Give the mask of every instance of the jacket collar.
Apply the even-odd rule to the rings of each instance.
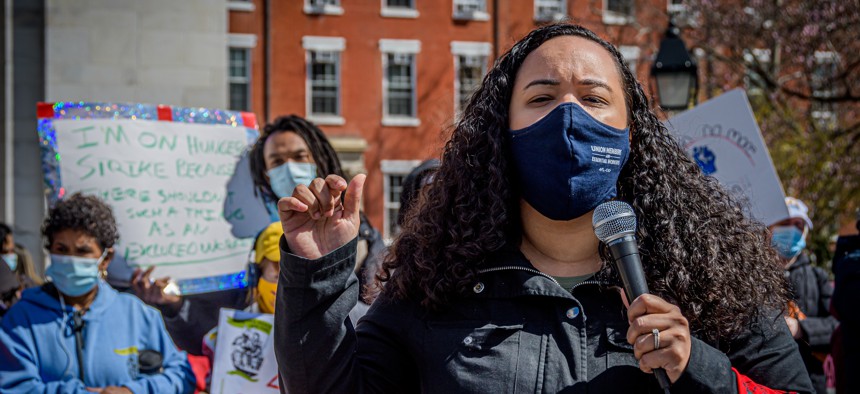
[[[811,262],[808,256],[804,254],[800,254],[797,258],[794,263],[787,268],[788,272],[811,264]]]
[[[26,290],[23,295],[21,301],[31,303],[52,311],[70,313],[74,311],[73,307],[69,305],[65,305],[65,309],[62,308],[56,288],[49,282],[42,286]],[[97,283],[98,288],[98,292],[88,310],[82,318],[86,321],[95,320],[106,311],[118,296],[117,291],[104,281],[100,279]]]
[[[569,299],[573,298],[570,292],[560,286],[555,279],[535,268],[516,246],[507,245],[489,256],[478,273],[478,281],[473,285],[472,292],[478,297],[509,298],[524,296],[548,296]],[[583,287],[591,283],[582,283]]]

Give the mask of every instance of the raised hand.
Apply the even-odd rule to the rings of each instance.
[[[361,197],[366,176],[360,173],[349,184],[338,175],[329,175],[325,179],[319,178],[314,179],[309,186],[297,185],[291,197],[282,198],[278,203],[278,212],[288,246],[293,254],[309,259],[317,259],[336,249],[357,237],[360,223],[359,214]],[[346,194],[341,204],[342,193]]]
[[[630,324],[627,335],[628,342],[634,345],[634,354],[640,363],[640,370],[650,374],[654,368],[663,368],[673,384],[678,379],[686,368],[690,357],[691,343],[689,324],[678,307],[655,295],[645,294],[636,298],[628,309],[628,317]],[[655,349],[653,329],[659,330],[659,349]]]
[[[176,312],[181,307],[182,299],[178,295],[164,293],[164,290],[169,283],[170,277],[165,277],[152,280],[151,275],[155,267],[153,266],[144,271],[136,267],[131,279],[131,287],[134,294],[147,304],[153,306],[160,308],[164,312]],[[168,313],[168,315],[172,315],[176,313]]]

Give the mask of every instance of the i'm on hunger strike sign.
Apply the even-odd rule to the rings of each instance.
[[[253,238],[236,234],[235,225],[253,217],[255,221],[266,215],[260,201],[253,201],[253,193],[249,184],[239,190],[227,186],[241,168],[237,165],[256,134],[255,128],[226,124],[189,123],[184,121],[114,117],[83,117],[65,118],[57,116],[49,119],[51,135],[40,118],[40,136],[45,144],[53,144],[57,157],[56,169],[61,187],[58,197],[78,192],[98,196],[111,206],[119,226],[120,239],[115,248],[115,257],[127,271],[136,266],[157,266],[154,275],[183,280],[207,277],[230,277],[242,274]],[[201,113],[215,113],[219,112],[200,109]],[[267,222],[253,224],[262,228]]]

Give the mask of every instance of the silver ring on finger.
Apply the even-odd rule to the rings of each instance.
[[[660,334],[659,330],[655,328],[656,329],[652,329],[652,333],[654,341],[654,350],[656,350],[660,348]]]

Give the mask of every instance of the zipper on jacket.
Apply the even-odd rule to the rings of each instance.
[[[556,279],[551,276],[539,271],[535,269],[525,267],[515,266],[503,266],[501,267],[496,267],[484,269],[478,271],[479,274],[507,270],[517,270],[524,271],[536,274],[542,276],[551,280],[557,285],[561,286]]]
[[[598,285],[602,285],[602,282],[596,279],[590,279],[579,283],[573,286],[570,290],[571,293],[578,287],[582,285],[587,285],[593,284]]]

